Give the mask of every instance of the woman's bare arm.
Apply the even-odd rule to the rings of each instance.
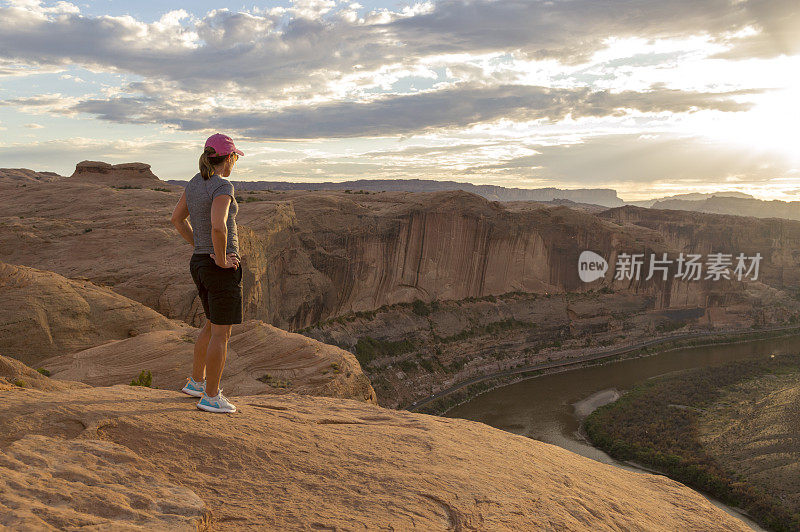
[[[225,194],[221,194],[212,200],[211,215],[211,221],[212,229],[211,234],[215,257],[226,257],[227,235],[227,218],[231,201],[231,197]],[[225,260],[221,259],[222,265],[218,259],[217,264],[224,267]]]
[[[188,220],[189,214],[186,198],[185,189],[172,213],[171,221],[183,238],[194,247],[193,230]]]
[[[211,213],[211,219],[212,229],[211,233],[214,252],[211,256],[218,266],[225,268],[233,268],[238,267],[239,263],[238,257],[233,254],[226,254],[227,242],[227,222],[230,204],[232,199],[228,194],[221,194],[214,198],[212,202]],[[225,257],[223,260],[217,257]]]

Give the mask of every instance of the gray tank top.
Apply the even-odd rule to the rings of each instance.
[[[194,254],[215,253],[211,236],[212,227],[211,220],[211,207],[213,199],[220,195],[226,194],[232,197],[227,220],[227,240],[226,253],[234,253],[239,256],[237,229],[235,218],[238,211],[238,204],[235,198],[234,187],[230,181],[216,174],[212,175],[206,181],[202,177],[198,172],[188,183],[185,188],[187,205],[194,236]]]

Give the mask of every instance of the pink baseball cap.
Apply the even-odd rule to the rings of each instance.
[[[212,147],[218,156],[224,156],[233,153],[243,156],[245,154],[236,148],[232,140],[229,136],[220,133],[216,133],[208,138],[205,144],[205,147]]]

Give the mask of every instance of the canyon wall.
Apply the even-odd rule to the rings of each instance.
[[[744,301],[747,288],[784,290],[795,286],[798,261],[792,250],[797,248],[800,223],[784,221],[772,225],[742,218],[741,239],[734,240],[723,230],[731,221],[693,220],[690,212],[673,225],[657,224],[663,212],[638,209],[634,219],[628,210],[613,210],[597,215],[562,207],[541,207],[513,212],[501,205],[464,192],[455,191],[420,195],[406,195],[401,202],[387,192],[355,201],[342,194],[306,193],[305,198],[295,200],[285,227],[292,233],[283,239],[284,249],[279,258],[294,281],[321,288],[317,300],[306,299],[286,325],[294,329],[343,313],[364,311],[401,302],[463,299],[518,291],[543,294],[587,291],[603,286],[653,298],[654,309],[731,305]],[[713,251],[762,253],[761,276],[754,284],[724,279],[687,280],[676,278],[674,264],[667,278],[612,280],[618,254],[623,252],[664,253],[674,258],[679,252],[709,253]],[[593,250],[608,260],[611,269],[603,280],[585,284],[578,278],[578,257],[583,250]],[[268,224],[245,221],[255,237],[267,230]],[[753,246],[754,235],[760,235],[759,246]],[[263,260],[253,255],[252,267]]]
[[[291,331],[337,316],[403,302],[463,299],[515,292],[546,294],[595,290],[602,286],[651,298],[653,308],[720,307],[742,303],[751,291],[777,290],[793,295],[798,287],[800,222],[736,217],[624,207],[597,213],[533,203],[502,204],[462,191],[425,193],[395,192],[363,193],[296,191],[240,191],[239,217],[246,318],[256,318]],[[172,227],[169,217],[182,189],[148,177],[149,168],[94,170],[99,163],[84,163],[75,176],[48,183],[1,179],[0,258],[9,263],[32,266],[109,287],[168,316],[198,326],[202,313],[187,267],[192,251]],[[755,283],[732,280],[685,281],[671,274],[668,278],[613,280],[614,269],[619,253],[705,252],[762,253],[761,276]],[[584,284],[578,277],[578,257],[583,250],[593,250],[608,261],[610,270],[602,280]],[[139,185],[110,185],[135,176]]]

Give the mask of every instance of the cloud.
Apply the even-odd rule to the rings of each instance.
[[[792,55],[800,53],[800,8],[796,0],[749,0],[742,3],[743,19],[750,22],[745,27],[751,26],[755,29],[736,41],[732,48],[727,51],[718,53],[715,57],[730,59],[739,59],[752,57],[761,58],[771,58],[781,54]]]
[[[78,104],[80,98],[63,96],[61,93],[53,93],[49,94],[44,94],[0,100],[0,107],[7,106],[13,107],[17,110],[30,113],[39,114],[57,113],[60,114],[70,114],[74,112],[70,108]]]
[[[537,154],[513,158],[493,164],[474,165],[465,172],[476,175],[545,177],[552,180],[596,186],[601,185],[614,186],[622,190],[646,185],[656,191],[662,183],[672,186],[701,185],[739,181],[743,184],[767,182],[787,173],[789,167],[786,162],[773,154],[748,150],[698,137],[666,135],[615,134],[590,137],[578,143],[536,147]]]
[[[116,97],[106,100],[84,100],[73,107],[74,111],[92,114],[101,119],[121,123],[134,123],[163,122],[156,119],[159,109],[155,107],[149,107],[148,104],[158,102],[156,98],[143,97],[139,98],[129,97]]]
[[[747,97],[783,81],[760,75],[766,69],[784,71],[771,61],[756,71],[736,60],[800,53],[800,12],[794,0],[442,0],[368,12],[348,1],[294,0],[289,5],[238,12],[218,8],[198,18],[182,10],[170,11],[149,24],[130,16],[82,15],[73,3],[18,0],[0,7],[0,76],[26,76],[34,73],[87,70],[122,74],[80,84],[64,79],[70,88],[41,88],[51,94],[4,92],[0,106],[31,114],[82,115],[123,124],[143,124],[123,131],[153,131],[152,123],[187,131],[226,130],[251,140],[287,140],[424,135],[426,143],[458,138],[452,144],[371,152],[377,160],[340,158],[323,151],[305,159],[262,167],[276,176],[364,177],[414,177],[506,179],[513,183],[657,185],[664,180],[755,179],[788,174],[781,161],[745,153],[693,138],[658,135],[658,128],[668,129],[691,114],[707,110],[733,113],[752,109]],[[68,142],[0,148],[0,157],[30,158],[26,165],[61,157],[73,164],[74,146]],[[98,141],[85,147],[88,157],[128,160],[123,147]],[[585,134],[594,127],[617,131],[646,131],[656,136]],[[169,154],[142,152],[141,159],[161,157],[180,172]],[[547,134],[559,147],[531,141]],[[552,125],[563,118],[583,119],[580,133],[573,121]],[[180,164],[196,166],[194,150]],[[730,76],[731,64],[750,77]],[[40,122],[34,117],[19,120],[19,124]],[[74,96],[76,90],[99,91]],[[457,130],[492,123],[466,132]],[[711,54],[726,61],[705,60]]]
[[[59,92],[55,94],[47,94],[24,97],[14,98],[0,101],[0,105],[22,107],[34,107],[51,106],[56,105],[62,102],[62,96]]]
[[[204,107],[198,100],[192,108],[174,104],[151,96],[85,100],[72,107],[72,111],[92,114],[106,120],[133,123],[166,123],[185,130],[223,129],[234,130],[247,137],[262,139],[301,139],[395,135],[417,133],[445,128],[461,128],[505,118],[517,121],[548,120],[557,121],[569,116],[576,118],[582,117],[623,116],[631,109],[645,113],[671,112],[678,113],[707,109],[726,111],[746,111],[750,104],[735,102],[732,97],[755,91],[737,91],[726,93],[701,93],[660,88],[647,92],[624,91],[619,93],[607,91],[591,91],[585,88],[561,89],[522,85],[485,86],[478,83],[462,83],[446,89],[383,97],[366,103],[343,102],[287,107],[274,111],[244,110]]]
[[[800,37],[797,32],[800,16],[795,0],[670,0],[577,0],[550,2],[523,0],[444,0],[415,9],[373,11],[358,19],[348,5],[335,9],[332,0],[296,0],[291,7],[239,13],[216,9],[197,21],[178,10],[149,25],[128,16],[82,16],[71,4],[61,3],[49,9],[36,2],[0,8],[0,60],[23,61],[33,65],[58,65],[75,64],[104,68],[177,83],[182,91],[199,92],[222,89],[237,90],[264,97],[282,97],[285,87],[311,94],[322,92],[326,84],[354,71],[356,65],[366,72],[391,63],[412,63],[432,54],[511,52],[533,59],[556,59],[565,63],[581,62],[605,47],[610,37],[674,38],[702,34],[729,45],[727,57],[768,57],[800,51]]]
[[[394,20],[387,25],[393,33],[410,45],[416,54],[424,54],[516,50],[530,58],[540,59],[553,58],[566,63],[584,62],[595,52],[605,47],[606,39],[611,37],[673,38],[704,34],[732,45],[730,57],[747,57],[757,45],[759,58],[800,52],[800,37],[795,33],[800,17],[795,0],[702,0],[638,0],[634,2],[622,0],[580,0],[549,2],[533,2],[529,0],[480,0],[476,1],[440,0],[433,11],[416,16]],[[740,45],[732,35],[747,28],[755,28],[755,33]]]

